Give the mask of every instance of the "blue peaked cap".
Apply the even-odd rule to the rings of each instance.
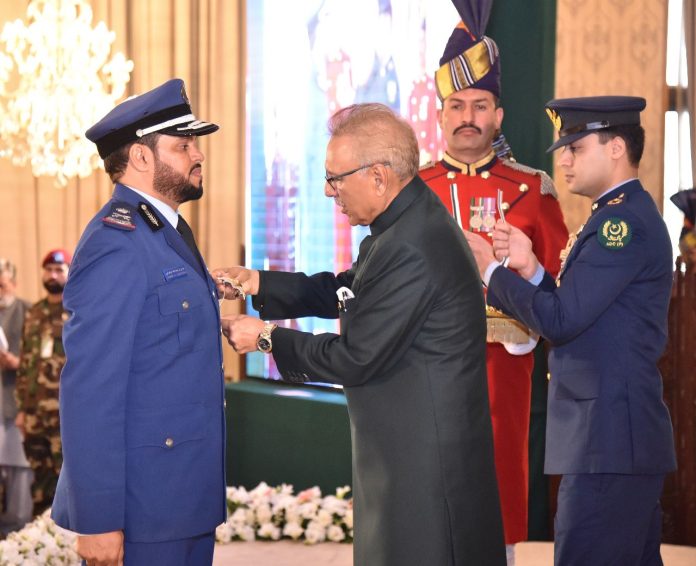
[[[86,137],[96,144],[100,157],[104,158],[127,143],[133,142],[150,133],[157,133],[175,136],[200,136],[212,133],[219,129],[218,125],[198,120],[193,114],[185,89],[183,80],[175,78],[143,94],[129,98],[114,108],[99,121],[87,130]]]

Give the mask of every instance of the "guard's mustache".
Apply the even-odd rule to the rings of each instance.
[[[482,133],[481,129],[474,124],[472,123],[464,123],[458,127],[453,131],[455,135],[464,129],[468,128],[471,129],[475,130],[476,132],[480,134]]]

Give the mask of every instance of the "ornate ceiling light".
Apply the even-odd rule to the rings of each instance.
[[[53,176],[59,186],[65,186],[71,177],[87,177],[100,163],[95,146],[84,137],[84,132],[110,110],[123,95],[134,64],[119,52],[109,58],[115,35],[102,21],[92,28],[92,9],[85,0],[32,0],[27,9],[28,25],[21,20],[6,23],[0,35],[0,155],[10,158],[16,166],[30,165],[34,176]]]

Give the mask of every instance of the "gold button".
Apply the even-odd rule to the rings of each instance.
[[[223,402],[223,408],[225,408],[225,410],[227,406],[226,399],[224,399]]]
[[[184,310],[187,310],[189,307],[190,306],[188,301],[184,300],[181,305]]]
[[[504,211],[508,211],[510,207],[509,203],[505,202],[503,202],[501,206],[503,210]]]
[[[171,448],[174,444],[174,442],[172,438],[167,438],[165,441],[165,443],[166,447]]]
[[[551,377],[551,373],[549,372],[547,372],[547,377],[546,375],[547,381],[550,381]]]
[[[489,171],[485,171],[481,173],[481,175],[482,179],[486,180],[486,179],[490,178],[491,175]]]
[[[447,179],[449,179],[451,180],[456,178],[456,173],[452,171],[451,171],[447,173]]]
[[[520,192],[527,192],[529,189],[528,185],[526,183],[522,183],[519,187]]]

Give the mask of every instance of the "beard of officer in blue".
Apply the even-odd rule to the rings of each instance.
[[[203,195],[203,187],[202,176],[198,187],[190,182],[191,176],[196,174],[200,175],[202,168],[201,164],[197,163],[192,166],[187,177],[177,171],[172,167],[160,160],[156,150],[154,158],[154,170],[153,189],[169,200],[182,204],[189,201],[199,200]]]

